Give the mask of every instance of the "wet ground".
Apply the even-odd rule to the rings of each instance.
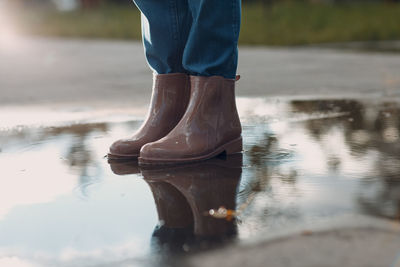
[[[142,44],[138,42],[44,38],[30,38],[12,35],[4,40],[0,39],[0,107],[12,105],[51,104],[66,104],[70,107],[75,106],[124,107],[130,107],[147,104],[151,91],[151,72],[145,61]],[[300,98],[320,96],[332,98],[356,98],[367,96],[373,98],[400,98],[400,54],[391,52],[381,53],[365,51],[361,49],[339,49],[315,47],[270,48],[266,47],[240,47],[238,73],[242,78],[237,84],[237,95],[244,97],[277,97],[288,96]]]
[[[243,126],[244,152],[235,156],[221,157],[200,163],[171,167],[143,169],[134,162],[108,162],[104,156],[113,140],[130,135],[141,123],[140,116],[106,116],[97,114],[78,120],[73,112],[60,114],[43,113],[41,119],[29,124],[22,122],[14,124],[4,119],[0,127],[0,266],[15,264],[22,266],[143,266],[178,265],[188,257],[202,251],[254,239],[265,233],[298,225],[313,225],[336,216],[361,214],[400,221],[400,102],[393,100],[356,99],[304,100],[291,100],[264,98],[238,98],[238,104]]]

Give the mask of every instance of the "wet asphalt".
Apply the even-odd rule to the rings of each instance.
[[[16,37],[16,39],[0,45],[0,103],[3,105],[67,103],[77,105],[110,107],[131,107],[135,105],[143,105],[149,99],[151,84],[151,72],[145,61],[141,44],[137,42],[103,41],[58,39],[36,39]],[[238,73],[243,77],[238,84],[237,95],[245,97],[279,97],[286,96],[299,98],[316,96],[341,98],[362,96],[360,97],[387,98],[400,97],[400,53],[384,53],[324,48],[279,48],[241,47]]]
[[[141,124],[150,95],[151,73],[146,66],[140,43],[128,42],[50,39],[25,39],[16,45],[1,44],[0,55],[0,161],[2,168],[0,187],[0,266],[14,264],[25,266],[205,266],[244,266],[323,266],[398,266],[400,202],[400,54],[320,48],[241,48],[239,72],[243,77],[237,84],[237,103],[243,126],[244,152],[234,157],[220,157],[206,162],[164,169],[143,169],[134,162],[109,162],[104,157],[111,141],[130,134]],[[210,210],[233,211],[234,217],[213,218]]]

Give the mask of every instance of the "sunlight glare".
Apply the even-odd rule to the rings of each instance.
[[[3,1],[0,1],[0,49],[12,50],[17,49],[21,43],[21,40],[16,27],[15,24],[11,18],[11,11],[7,7]]]
[[[39,203],[46,203],[52,201],[59,196],[67,194],[72,191],[77,185],[77,180],[75,175],[68,172],[68,166],[58,159],[58,146],[53,146],[45,149],[40,153],[40,158],[46,158],[46,161],[37,161],[38,157],[36,151],[27,151],[23,154],[9,155],[6,157],[0,157],[0,161],[2,166],[2,176],[0,179],[0,221],[15,207],[23,205],[31,205]]]
[[[0,258],[0,266],[15,267],[33,267],[38,266],[20,259],[16,257],[3,257],[5,258]]]

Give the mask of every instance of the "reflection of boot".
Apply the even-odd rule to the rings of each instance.
[[[119,161],[112,160],[108,160],[108,162],[110,165],[112,172],[117,175],[125,175],[136,174],[140,173],[140,171],[138,165],[138,161],[136,160],[129,160],[123,161],[117,160]]]
[[[193,224],[193,217],[192,212],[184,196],[173,186],[168,183],[162,182],[158,182],[150,181],[145,179],[148,183],[151,189],[156,205],[160,223],[160,225],[170,228],[184,228],[189,226]]]
[[[152,238],[152,246],[154,250],[182,251],[185,244],[193,242],[193,217],[191,209],[183,195],[173,186],[167,183],[160,181],[152,181],[146,180],[150,187],[154,197],[157,209],[159,220],[159,224],[154,231]]]
[[[242,148],[241,126],[236,107],[234,90],[235,84],[234,80],[226,79],[220,76],[207,77],[191,76],[191,96],[188,108],[184,116],[175,128],[165,137],[157,141],[144,145],[141,150],[139,161],[142,164],[160,164],[184,162],[197,161],[211,158],[224,152],[231,154],[241,152]]]
[[[154,182],[158,181],[169,184],[175,188],[184,196],[183,201],[190,206],[194,219],[194,234],[199,237],[218,239],[224,238],[236,234],[236,229],[234,220],[217,219],[206,215],[210,209],[217,209],[222,206],[228,209],[235,210],[236,200],[236,189],[241,176],[242,166],[242,154],[236,154],[226,159],[216,158],[203,162],[166,168],[151,169],[141,170],[145,180]],[[157,205],[171,205],[162,201],[158,201],[156,195],[162,195],[154,191]]]
[[[175,127],[182,117],[185,112],[189,100],[190,90],[189,77],[185,74],[175,73],[177,74],[166,74],[154,75],[153,92],[149,112],[146,119],[139,130],[131,138],[118,140],[112,144],[108,156],[110,159],[133,158],[138,157],[141,147],[147,143],[155,141],[165,136]]]
[[[159,225],[155,228],[152,239],[152,246],[154,250],[182,251],[184,245],[192,242],[194,236],[193,231],[193,215],[190,207],[185,197],[172,185],[161,180],[155,180],[145,179],[151,189],[156,205],[159,221]],[[116,175],[123,175],[136,174],[140,172],[137,160],[123,161],[109,161],[111,169]]]

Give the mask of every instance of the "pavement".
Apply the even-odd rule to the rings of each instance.
[[[188,260],[188,266],[194,267],[207,266],[211,267],[224,266],[236,267],[247,266],[293,266],[300,267],[323,266],[327,267],[344,266],[353,266],[374,267],[381,266],[400,267],[400,224],[393,222],[362,216],[342,216],[311,227],[301,226],[283,230],[277,233],[266,233],[256,241],[230,247],[196,256]]]
[[[24,38],[0,44],[0,111],[20,109],[23,118],[30,110],[30,106],[51,108],[58,107],[87,108],[96,110],[113,109],[123,110],[141,106],[139,116],[147,104],[151,91],[151,73],[145,62],[141,44],[137,42],[77,40],[38,38]],[[400,99],[400,53],[384,53],[312,47],[288,48],[241,47],[239,71],[242,76],[237,92],[239,97],[295,98],[355,98]],[[261,233],[259,239],[248,243],[234,244],[228,247],[198,255],[187,260],[188,266],[365,266],[400,266],[400,226],[398,222],[363,217],[341,219],[335,222],[330,221],[321,227],[316,226],[310,227],[306,226],[293,229],[285,228],[279,233]]]
[[[15,37],[16,39],[8,43],[0,42],[0,105],[5,105],[69,103],[67,105],[89,105],[103,107],[116,106],[123,107],[147,103],[151,92],[151,72],[145,62],[141,44],[137,42],[77,40]],[[329,48],[277,48],[241,47],[238,72],[242,77],[237,87],[237,96],[254,97],[337,97],[341,98],[358,96],[383,97],[389,98],[400,97],[400,53],[355,52],[351,50],[336,50]]]

